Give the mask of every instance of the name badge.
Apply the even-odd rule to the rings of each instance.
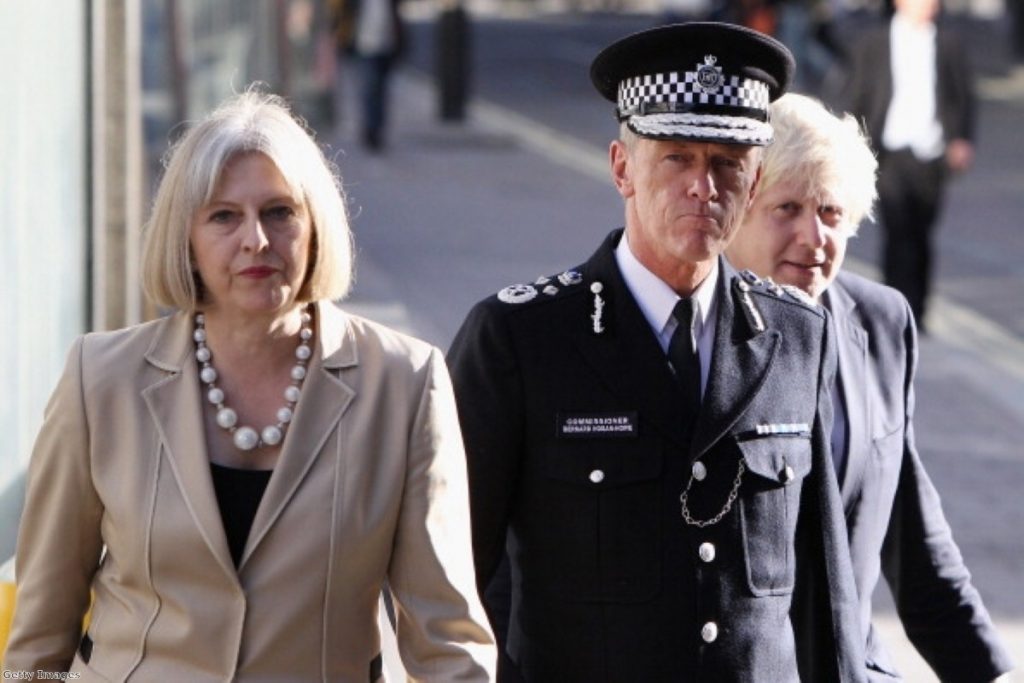
[[[560,438],[628,438],[637,436],[638,422],[637,412],[631,412],[571,413],[559,413],[556,419],[557,425],[556,436]]]

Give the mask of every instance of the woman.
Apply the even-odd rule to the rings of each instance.
[[[156,198],[144,249],[143,274],[146,291],[156,303],[179,310],[167,318],[111,333],[88,334],[77,340],[50,404],[32,458],[17,556],[17,611],[4,667],[13,670],[75,671],[83,680],[292,681],[372,681],[381,679],[376,605],[386,580],[396,601],[399,645],[405,667],[415,681],[489,681],[496,652],[473,583],[463,451],[449,380],[441,353],[426,344],[344,312],[330,302],[346,295],[351,281],[351,238],[340,185],[317,146],[277,97],[249,92],[235,97],[189,131],[174,150]],[[94,599],[88,633],[80,632],[91,594]]]
[[[789,93],[770,106],[775,139],[763,154],[761,186],[727,255],[734,265],[798,288],[831,311],[839,352],[839,371],[833,397],[835,412],[832,447],[845,508],[867,657],[865,665],[868,681],[901,681],[871,623],[871,600],[881,572],[891,588],[903,626],[915,646],[943,681],[992,681],[1012,667],[946,523],[938,496],[917,451],[913,434],[914,378],[917,356],[915,324],[908,302],[898,291],[841,270],[848,242],[874,203],[876,160],[854,117],[837,118],[813,99]]]

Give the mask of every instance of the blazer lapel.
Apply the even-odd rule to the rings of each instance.
[[[849,509],[854,502],[853,495],[859,489],[870,452],[868,446],[870,423],[869,405],[863,379],[867,377],[868,351],[868,333],[859,323],[855,312],[856,304],[843,287],[840,281],[836,280],[825,294],[825,301],[832,315],[838,338],[837,342],[839,361],[839,380],[846,418],[846,462],[840,485],[844,508]]]
[[[683,398],[669,367],[666,355],[622,277],[614,257],[614,250],[622,231],[615,231],[583,267],[584,286],[589,288],[591,282],[600,282],[603,286],[600,296],[606,301],[603,318],[607,329],[601,334],[593,333],[590,317],[594,295],[588,294],[580,316],[567,321],[578,349],[611,392],[619,397],[625,407],[635,408],[642,417],[685,450],[687,445],[681,417],[678,410]]]
[[[232,577],[236,577],[213,487],[201,413],[202,396],[193,349],[191,316],[179,312],[163,321],[145,358],[151,365],[170,373],[142,391],[141,395],[156,425],[162,446],[187,507],[211,552],[223,569]]]
[[[317,307],[317,346],[312,357],[292,422],[289,426],[278,462],[256,514],[239,568],[241,570],[291,499],[322,450],[326,441],[357,392],[335,375],[338,369],[355,366],[359,363],[354,333],[344,313],[330,302],[318,302]]]
[[[716,331],[709,376],[691,448],[691,460],[698,459],[729,431],[747,409],[760,390],[768,374],[778,346],[780,335],[779,330],[769,329],[759,332],[748,327],[744,320],[739,323],[731,288],[736,272],[725,259],[719,258],[720,271],[716,294],[717,306]]]

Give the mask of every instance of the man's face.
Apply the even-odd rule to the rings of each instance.
[[[639,261],[672,285],[671,278],[664,275],[711,261],[722,252],[731,239],[752,199],[759,175],[760,148],[754,146],[634,138],[629,145],[621,141],[612,142],[611,155],[613,175],[619,192],[627,201],[626,227],[630,246]]]
[[[939,12],[940,6],[939,0],[894,0],[894,6],[899,13],[910,20],[916,23],[928,23],[933,21]]]
[[[763,277],[770,277],[777,282],[797,286],[817,301],[836,276],[844,259],[850,228],[839,203],[815,198],[802,188],[803,183],[783,179],[758,194],[746,216],[737,237],[727,250],[728,259],[736,268],[749,269]]]

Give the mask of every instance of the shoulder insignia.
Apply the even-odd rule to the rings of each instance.
[[[582,281],[582,276],[578,271],[572,270],[568,270],[557,276],[558,281],[564,286],[568,286],[580,284]]]
[[[752,285],[757,285],[761,284],[761,279],[752,271],[748,269],[745,269],[739,272],[739,274],[742,279],[748,283]]]
[[[785,284],[787,285],[781,285],[782,290],[790,295],[790,296],[804,304],[816,308],[818,304],[804,291],[796,286]]]
[[[538,292],[532,285],[518,284],[509,286],[503,289],[497,294],[497,298],[504,303],[511,304],[521,304],[530,301],[536,297]]]
[[[583,282],[583,276],[578,270],[570,269],[557,275],[537,277],[531,284],[515,284],[504,288],[497,293],[497,300],[507,304],[524,304],[538,299],[540,295],[545,295],[539,300],[550,300],[558,298],[561,294],[570,292],[573,288]]]
[[[782,287],[778,284],[773,281],[770,277],[762,279],[762,283],[766,289],[776,296],[781,296],[783,293]]]

